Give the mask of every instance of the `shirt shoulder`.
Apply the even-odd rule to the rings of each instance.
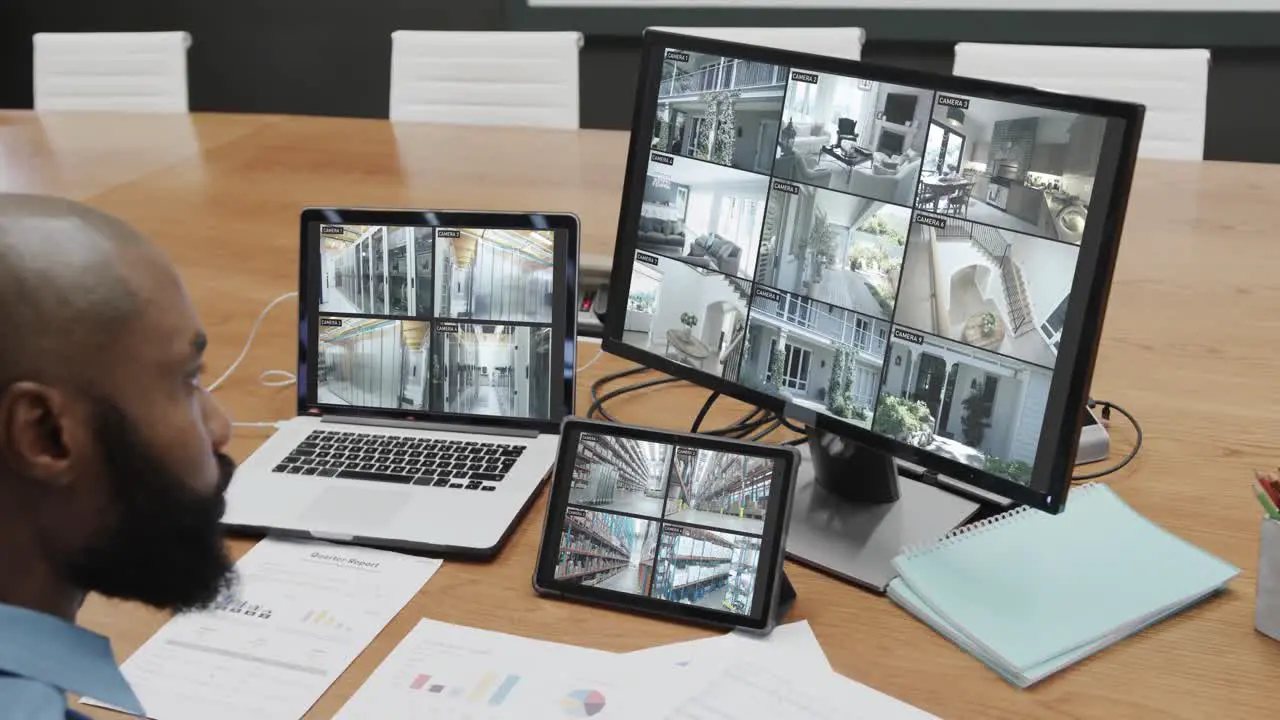
[[[0,705],[0,720],[63,720],[69,716],[65,695],[60,689],[32,679],[10,675],[0,674],[0,697],[5,699]]]

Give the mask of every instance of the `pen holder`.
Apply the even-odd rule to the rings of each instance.
[[[1267,518],[1263,520],[1260,533],[1260,543],[1255,622],[1257,630],[1274,639],[1280,641],[1280,520]]]

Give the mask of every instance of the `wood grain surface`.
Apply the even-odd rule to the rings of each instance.
[[[1280,464],[1280,384],[1275,378],[1280,341],[1280,201],[1280,167],[1250,164],[1151,162],[1140,163],[1093,383],[1093,396],[1119,403],[1138,415],[1146,442],[1136,462],[1107,480],[1120,495],[1155,522],[1244,569],[1226,593],[1060,673],[1028,691],[1019,691],[886,600],[800,567],[788,565],[800,597],[790,618],[809,620],[837,671],[950,720],[1036,718],[1275,718],[1280,697],[1280,645],[1252,629],[1260,511],[1246,488],[1251,468]],[[299,209],[310,205],[573,211],[583,219],[583,254],[611,254],[628,139],[626,133],[394,125],[378,120],[219,115],[167,118],[89,115],[38,117],[0,112],[0,191],[48,192],[74,197],[125,218],[164,247],[178,265],[211,336],[209,364],[215,376],[238,354],[254,319],[269,301],[296,288]],[[308,717],[329,718],[421,617],[622,652],[707,634],[689,627],[536,598],[529,587],[545,506],[545,492],[493,563],[448,562],[315,706]],[[294,305],[288,301],[269,316],[241,369],[216,394],[237,421],[268,421],[291,415],[293,390],[259,385],[260,372],[295,364]],[[166,620],[160,612],[93,596],[80,614],[81,623],[110,637],[124,660]],[[680,383],[622,398],[610,407],[624,421],[675,428],[700,405],[707,392]],[[628,364],[606,356],[581,375],[578,410],[585,411],[589,381]],[[265,430],[238,430],[231,453],[242,460],[263,439]],[[1116,418],[1113,455],[1120,457],[1134,433]],[[710,420],[731,422],[744,408],[724,401]],[[583,363],[599,346],[580,343]],[[252,541],[234,540],[233,551],[241,555]]]

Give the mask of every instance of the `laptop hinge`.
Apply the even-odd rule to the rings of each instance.
[[[322,416],[321,422],[327,423],[391,427],[418,430],[431,430],[458,433],[527,438],[537,438],[539,431],[517,428],[483,427],[446,423],[439,423],[409,420],[336,416]]]

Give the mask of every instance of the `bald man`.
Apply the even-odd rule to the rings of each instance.
[[[108,640],[74,624],[85,595],[94,592],[179,612],[209,605],[232,583],[232,565],[226,553],[219,525],[234,464],[222,451],[229,438],[229,421],[199,382],[206,336],[176,271],[155,247],[122,221],[78,203],[51,197],[0,194],[0,393],[0,719],[47,720],[84,717],[68,708],[66,692],[92,697],[141,716],[145,713],[117,667]]]

